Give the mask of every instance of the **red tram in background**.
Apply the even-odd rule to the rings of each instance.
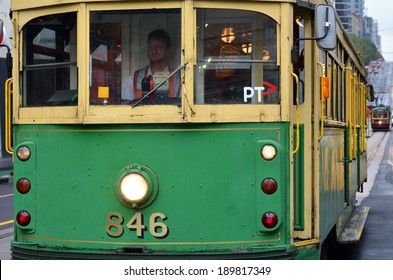
[[[390,106],[381,105],[377,105],[379,106],[373,108],[370,115],[371,117],[371,126],[374,131],[377,130],[390,130],[391,126],[391,110]]]

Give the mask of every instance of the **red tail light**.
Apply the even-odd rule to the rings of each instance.
[[[31,221],[31,216],[27,211],[21,210],[23,211],[19,211],[16,217],[16,220],[19,225],[24,226],[28,226]]]
[[[278,223],[278,218],[276,214],[272,212],[266,212],[262,217],[262,223],[265,227],[271,229],[269,228],[274,228]]]
[[[28,193],[29,192],[31,188],[31,184],[29,180],[24,178],[22,178],[18,180],[16,184],[16,187],[19,193],[24,194]]]
[[[278,187],[277,184],[277,182],[273,179],[271,178],[267,178],[263,180],[261,186],[262,191],[267,194],[272,194],[276,192]]]

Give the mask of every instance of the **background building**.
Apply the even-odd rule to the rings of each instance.
[[[365,0],[335,0],[335,7],[338,14],[339,15],[345,29],[348,33],[360,36],[362,35],[363,22],[363,18],[364,6]]]
[[[365,15],[365,0],[334,0],[333,3],[345,29],[349,33],[361,37],[363,37],[371,41],[377,48],[381,54],[381,38],[378,34],[378,22],[372,18]]]

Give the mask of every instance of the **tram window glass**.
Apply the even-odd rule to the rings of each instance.
[[[23,30],[23,72],[22,83],[23,95],[22,106],[26,107],[43,106],[65,106],[76,105],[77,101],[77,68],[76,49],[77,45],[76,36],[76,13],[65,13],[36,18],[26,24]]]
[[[181,16],[180,9],[152,9],[148,10],[91,11],[90,16],[90,104],[95,105],[118,104],[128,104],[132,101],[140,99],[142,95],[148,92],[142,85],[142,80],[152,75],[154,87],[168,78],[169,74],[178,68],[180,64],[181,48]],[[150,68],[146,68],[150,62],[148,56],[148,44],[147,40],[148,34],[155,30],[163,30],[168,33],[171,45],[169,49],[166,69],[151,73]],[[180,70],[175,75],[149,97],[141,104],[180,104],[181,89]],[[154,101],[158,97],[162,98],[162,102]],[[153,86],[149,82],[147,86]],[[138,74],[142,75],[140,80]]]
[[[343,106],[344,102],[344,95],[345,97],[343,90],[343,70],[341,66],[338,66],[338,83],[337,87],[339,102],[339,121],[345,121],[344,116],[344,110]]]
[[[331,76],[331,87],[330,91],[331,107],[331,115],[333,120],[338,121],[339,121],[339,103],[338,82],[338,62],[332,56]]]
[[[197,64],[194,72],[195,90],[195,104],[280,104],[279,69],[277,65],[277,37],[276,22],[268,16],[256,12],[227,9],[197,9]]]

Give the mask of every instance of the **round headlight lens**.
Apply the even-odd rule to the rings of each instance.
[[[143,201],[148,195],[149,191],[149,187],[148,183],[145,178],[141,175],[136,173],[131,173],[124,176],[125,177],[121,180],[120,187],[120,192],[124,199],[129,202],[133,203],[137,203]]]
[[[147,166],[139,164],[132,164],[123,168],[119,173],[116,180],[115,190],[118,197],[121,203],[127,207],[134,209],[141,209],[146,207],[152,203],[155,199],[158,193],[158,179],[154,172]]]

